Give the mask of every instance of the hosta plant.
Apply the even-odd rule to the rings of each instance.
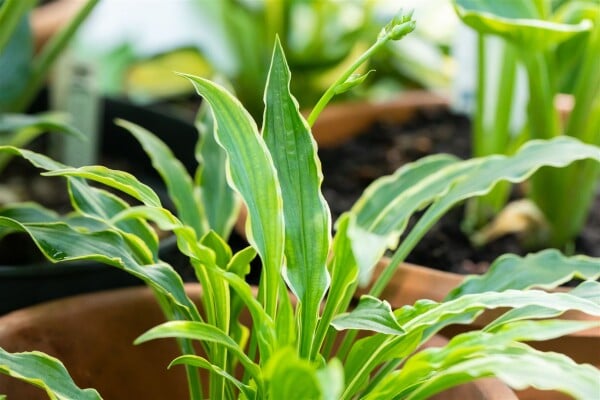
[[[473,139],[474,155],[479,156],[494,154],[511,154],[525,141],[531,139],[549,139],[563,135],[576,138],[586,143],[600,146],[600,62],[597,55],[600,50],[600,9],[596,0],[557,1],[539,0],[490,1],[454,0],[456,11],[461,20],[478,33],[478,86]],[[570,247],[584,225],[595,195],[600,176],[600,165],[592,161],[580,161],[564,169],[544,168],[530,178],[528,196],[539,212],[529,212],[529,217],[540,228],[534,246],[552,246],[565,249]],[[484,198],[472,203],[465,225],[471,232],[482,225],[505,205],[510,189],[509,185],[502,185]],[[521,111],[512,104],[515,98],[518,66],[523,66],[527,80],[527,106],[525,124],[512,134],[510,125],[513,115]],[[496,87],[490,87],[486,73],[486,37],[499,37],[502,47],[500,74]],[[556,94],[571,93],[574,100],[573,109],[565,123],[561,125],[558,111],[554,104]],[[491,234],[475,235],[476,241],[485,241]],[[518,226],[513,223],[507,230]]]
[[[4,231],[26,232],[50,260],[95,259],[125,270],[145,281],[151,288],[169,321],[140,335],[136,344],[166,337],[177,338],[183,354],[170,364],[186,366],[190,398],[293,399],[424,399],[451,386],[494,375],[516,388],[534,387],[559,390],[579,399],[590,399],[597,393],[600,372],[591,365],[579,365],[564,355],[537,351],[523,341],[546,340],[599,324],[553,319],[569,309],[600,317],[599,260],[581,256],[568,258],[553,250],[522,258],[510,255],[499,258],[485,277],[467,280],[441,304],[427,299],[396,310],[377,298],[393,271],[432,224],[452,206],[468,198],[485,194],[499,181],[520,182],[544,165],[562,167],[582,158],[600,159],[600,149],[569,138],[530,142],[512,156],[494,156],[463,161],[448,155],[434,155],[403,167],[394,174],[375,181],[351,210],[340,217],[332,237],[330,211],[320,191],[322,177],[314,139],[289,89],[290,75],[282,49],[276,42],[266,87],[264,123],[260,131],[251,116],[229,92],[208,80],[186,75],[214,115],[214,140],[226,152],[227,180],[248,208],[246,231],[251,246],[234,254],[218,234],[211,230],[200,236],[198,230],[163,207],[156,193],[130,174],[97,166],[72,168],[26,150],[3,146],[2,151],[23,157],[50,175],[67,179],[74,211],[68,218],[57,219],[40,209],[25,209],[0,217]],[[0,371],[42,387],[54,398],[95,399],[101,396],[91,389],[78,389],[58,360],[36,352],[12,354],[0,349]],[[146,240],[150,222],[177,235],[178,249],[188,257],[204,290],[198,305],[186,295],[181,279],[168,264],[156,258],[154,243]],[[511,309],[483,329],[457,336],[444,347],[418,351],[418,347],[446,325],[473,321],[483,310],[492,308]],[[396,252],[387,270],[380,275],[370,294],[351,307],[352,297],[360,282],[369,282],[374,264],[388,247]],[[262,266],[260,283],[256,293],[244,279],[250,262],[257,254]],[[393,21],[381,34],[399,37],[410,31],[414,22],[407,16]],[[141,204],[132,206],[117,201],[105,191],[87,184],[96,182],[128,194]],[[176,163],[164,148],[154,148],[169,179],[177,179]],[[567,293],[544,292],[574,276],[585,281]],[[415,228],[405,233],[408,217],[427,207]],[[172,185],[173,198],[188,197],[186,185]],[[243,326],[238,319],[244,309],[252,316],[252,326]],[[193,341],[201,343],[203,355],[194,354]],[[202,387],[198,370],[210,375]],[[516,265],[520,279],[511,280]]]

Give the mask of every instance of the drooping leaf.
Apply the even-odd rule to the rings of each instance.
[[[262,373],[260,368],[247,356],[242,348],[224,332],[215,326],[205,323],[194,321],[170,321],[150,329],[135,340],[134,344],[138,344],[157,339],[164,338],[183,338],[200,341],[214,343],[227,348],[238,358],[246,370],[255,380],[259,385],[262,381]]]
[[[395,247],[400,236],[404,230],[412,213],[429,204],[432,200],[441,195],[447,190],[449,181],[463,171],[452,166],[458,162],[457,157],[446,155],[433,155],[403,166],[392,175],[380,178],[370,185],[351,209],[351,213],[355,215],[356,222],[351,222],[348,228],[348,234],[352,242],[352,250],[359,268],[359,280],[362,286],[369,282],[372,269],[388,247]],[[441,169],[447,174],[440,174]]]
[[[435,324],[445,317],[464,313],[470,310],[480,310],[504,307],[517,308],[529,306],[539,306],[553,309],[557,311],[577,310],[593,316],[600,316],[600,304],[566,293],[549,293],[537,290],[520,291],[516,290],[509,290],[501,292],[489,292],[465,295],[455,299],[441,303],[429,302],[428,308],[405,323],[403,327],[407,332],[416,329],[420,329]],[[402,318],[402,308],[396,312],[397,318]]]
[[[130,208],[129,204],[117,196],[105,190],[92,187],[83,180],[79,178],[68,178],[68,185],[71,203],[76,210],[86,216],[98,218],[110,224],[113,217]],[[130,247],[140,250],[141,260],[151,260],[154,262],[158,262],[158,238],[156,232],[147,222],[140,218],[132,218],[114,222],[112,226],[122,231],[126,240],[130,243]]]
[[[9,218],[24,222],[57,222],[61,220],[61,218],[57,213],[52,210],[47,209],[36,203],[27,202],[23,203],[11,204],[4,207],[0,208],[0,216]],[[7,226],[0,226],[0,239],[14,230]]]
[[[501,291],[509,289],[523,290],[533,287],[548,289],[554,288],[574,278],[594,280],[600,278],[600,258],[581,256],[566,257],[556,250],[550,249],[523,257],[513,255],[506,255],[502,256],[492,263],[489,270],[485,274],[478,276],[469,276],[456,288],[449,293],[446,299],[454,299],[466,294],[481,293],[488,291]]]
[[[330,242],[331,216],[320,189],[323,178],[317,156],[316,144],[311,134],[308,125],[300,113],[296,101],[290,92],[290,72],[278,39],[275,45],[265,93],[265,111],[263,136],[272,156],[282,192],[285,223],[285,249],[286,267],[284,273],[291,290],[298,298],[301,316],[300,343],[301,354],[308,355],[316,326],[320,304],[329,285],[329,277],[326,265]]]
[[[53,112],[46,112],[34,115],[30,114],[21,114],[5,113],[0,115],[0,133],[15,132],[27,129],[34,129],[42,132],[47,131],[52,131],[64,133],[84,139],[85,135],[80,130],[68,124],[68,119],[65,114]],[[20,145],[14,144],[15,147]]]
[[[394,201],[390,200],[388,206],[377,208],[369,207],[371,219],[377,223],[365,226],[359,223],[353,228],[352,235],[353,241],[359,245],[369,244],[369,251],[363,252],[370,257],[357,257],[361,271],[370,271],[377,260],[372,254],[382,255],[385,249],[398,241],[399,233],[414,210],[431,204],[424,214],[401,244],[397,252],[406,255],[435,222],[440,218],[453,206],[469,198],[485,195],[499,182],[504,181],[515,183],[522,182],[543,166],[563,167],[581,159],[600,160],[600,147],[584,144],[576,139],[562,136],[549,140],[531,140],[511,156],[494,155],[457,162],[451,162],[434,172],[430,172],[423,180],[414,183],[410,188],[397,193],[392,185],[385,185],[388,176],[375,181],[358,202],[353,212],[364,213],[370,198],[380,195],[392,200],[397,195]],[[430,164],[426,161],[419,161],[415,168],[423,168]],[[412,163],[404,171],[411,171]],[[403,175],[399,171],[398,175],[391,175],[397,178]],[[431,162],[437,161],[431,158],[425,159]],[[378,281],[377,286],[383,286]]]
[[[498,35],[514,43],[524,49],[544,50],[555,46],[579,33],[590,29],[592,24],[588,21],[583,21],[577,24],[569,24],[554,22],[550,20],[546,20],[531,0],[514,0],[501,2],[492,0],[454,0],[455,7],[459,16],[463,22],[479,32]]]
[[[250,386],[245,384],[237,379],[229,373],[218,366],[211,363],[207,360],[199,356],[193,355],[184,355],[173,360],[169,366],[169,368],[175,365],[187,365],[205,369],[217,374],[223,377],[238,388],[239,391],[245,395],[247,399],[251,399],[255,398],[256,390]]]
[[[203,103],[200,107],[195,124],[200,136],[196,147],[195,154],[199,164],[195,178],[196,186],[200,188],[199,196],[201,197],[210,228],[227,240],[235,223],[240,207],[240,201],[237,195],[227,183],[226,173],[227,157],[225,150],[217,143],[214,120],[212,115],[209,111],[207,104]]]
[[[508,323],[530,319],[537,319],[557,317],[562,314],[562,311],[541,306],[536,306],[533,305],[514,309],[508,311],[490,323],[485,328],[486,331],[493,331],[497,330]],[[585,281],[569,292],[570,295],[586,299],[596,304],[600,304],[600,283],[593,281]]]
[[[389,303],[371,296],[362,296],[357,307],[348,313],[340,314],[333,319],[332,324],[336,329],[341,330],[353,329],[358,330],[364,330],[395,335],[403,335],[405,332],[396,320]]]
[[[153,134],[147,130],[140,126],[123,120],[117,120],[116,124],[122,127],[128,131],[137,139],[152,162],[153,166],[160,175],[166,186],[169,196],[173,202],[180,220],[184,223],[194,228],[198,237],[203,236],[209,229],[202,203],[195,192],[192,180],[182,163],[176,158],[166,144]]]
[[[248,240],[257,250],[263,263],[265,278],[262,283],[264,300],[269,315],[274,315],[276,311],[276,301],[283,258],[284,228],[282,199],[275,169],[269,152],[252,118],[238,100],[221,87],[205,79],[188,75],[183,75],[190,80],[198,92],[210,105],[215,119],[216,129],[216,140],[227,152],[227,164],[228,182],[240,194],[248,209],[247,232]]]
[[[160,199],[156,193],[148,186],[139,181],[136,177],[124,171],[114,170],[101,166],[84,166],[77,168],[69,168],[50,171],[42,174],[48,176],[67,176],[78,177],[98,182],[121,191],[129,195],[147,205],[155,207],[161,207]]]
[[[35,351],[31,352],[11,353],[0,347],[0,373],[5,374],[14,378],[27,382],[44,390],[52,400],[98,400],[102,398],[97,391],[93,389],[80,389],[73,381],[63,364],[55,358],[43,353]]]
[[[63,222],[37,224],[33,223],[22,223],[6,217],[0,217],[0,226],[6,226],[17,231],[27,233],[34,241],[37,246],[50,261],[55,262],[74,260],[93,260],[120,268],[143,280],[150,286],[166,297],[170,299],[180,308],[181,312],[193,319],[199,319],[199,314],[194,304],[186,295],[181,278],[173,268],[163,262],[152,265],[142,265],[138,264],[124,240],[116,231],[110,230],[87,232],[77,230]]]
[[[515,334],[508,328],[505,334],[492,334],[480,332],[470,332],[456,336],[445,347],[425,349],[409,359],[401,371],[393,372],[384,378],[380,382],[366,398],[371,399],[381,399],[399,396],[410,399],[425,399],[447,388],[471,381],[480,377],[496,376],[516,389],[524,389],[530,386],[546,390],[559,390],[583,399],[597,390],[597,380],[600,376],[600,372],[590,365],[578,365],[564,355],[537,351],[526,345],[513,341],[514,337],[529,337],[527,334]],[[531,333],[539,337],[554,337],[566,331],[562,327],[564,321],[543,321],[533,323]],[[577,371],[571,377],[560,379],[565,370]],[[519,324],[511,328],[522,333],[523,326]]]

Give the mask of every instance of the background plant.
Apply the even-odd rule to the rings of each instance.
[[[579,1],[559,2],[524,0],[505,2],[457,0],[455,4],[457,13],[464,23],[477,31],[479,39],[478,58],[478,88],[473,141],[474,155],[479,156],[491,154],[510,154],[523,142],[530,139],[551,138],[563,135],[574,137],[586,143],[600,145],[600,68],[596,55],[600,48],[600,15],[596,1]],[[582,228],[594,197],[600,170],[596,162],[580,161],[564,169],[545,168],[532,177],[528,195],[542,213],[547,229],[545,237],[538,238],[537,246],[544,245],[567,248]],[[496,189],[491,195],[472,203],[466,222],[467,228],[472,232],[505,205],[510,188],[507,184]],[[527,75],[529,100],[526,125],[517,135],[511,136],[509,125],[512,117],[517,65],[523,65]],[[485,61],[485,38],[491,35],[499,37],[503,44],[501,75],[496,88],[488,88]],[[560,124],[558,112],[554,104],[555,97],[560,92],[573,93],[574,107],[564,126]]]
[[[28,16],[30,10],[37,2],[29,0],[0,0],[0,69],[2,73],[0,77],[0,145],[25,146],[41,134],[50,130],[83,136],[67,125],[67,116],[57,113],[42,113],[38,115],[24,115],[45,82],[51,67],[73,36],[83,21],[97,4],[99,0],[87,0],[75,17],[44,46],[38,55],[34,55],[32,32],[29,25]],[[5,154],[0,160],[0,173],[9,160]]]
[[[528,143],[511,157],[493,156],[463,161],[448,155],[435,155],[407,165],[372,184],[352,209],[339,218],[335,235],[330,234],[331,216],[320,190],[322,178],[316,145],[290,91],[290,74],[281,46],[276,42],[265,94],[266,107],[262,132],[240,102],[222,87],[199,77],[186,76],[212,109],[215,130],[210,131],[227,156],[228,181],[248,207],[247,233],[251,246],[235,254],[213,230],[199,237],[196,229],[161,206],[159,197],[147,186],[128,173],[97,166],[71,168],[31,151],[4,146],[1,151],[21,156],[43,170],[45,175],[66,177],[75,212],[66,218],[54,218],[42,209],[32,207],[0,216],[4,231],[27,232],[50,260],[94,259],[125,270],[145,281],[152,288],[169,321],[138,337],[137,343],[164,337],[177,337],[184,354],[171,363],[187,365],[191,398],[312,398],[423,399],[451,386],[488,376],[498,376],[515,388],[557,389],[583,400],[596,394],[599,371],[590,365],[578,365],[563,355],[536,351],[522,341],[546,340],[598,324],[594,323],[537,319],[557,316],[570,309],[600,316],[598,273],[600,260],[581,256],[567,258],[552,250],[522,258],[508,255],[500,258],[483,278],[470,278],[443,303],[423,300],[392,312],[389,304],[376,298],[397,266],[432,224],[453,206],[470,197],[484,195],[500,181],[521,182],[545,164],[560,167],[585,158],[600,160],[600,149],[566,137]],[[0,372],[31,382],[62,398],[99,398],[97,392],[77,389],[56,360],[36,353],[11,354],[0,349]],[[180,278],[171,267],[155,257],[152,241],[140,240],[150,231],[149,220],[176,235],[180,251],[188,257],[204,290],[199,309],[186,295]],[[514,308],[482,330],[457,336],[447,346],[413,353],[420,345],[446,325],[473,321],[485,308]],[[359,282],[369,282],[374,264],[388,247],[396,249],[392,261],[371,290],[351,312],[349,306]],[[399,39],[414,28],[410,13],[393,20],[382,32],[378,41]],[[263,268],[257,296],[244,280],[249,262],[258,254]],[[100,189],[91,187],[86,181],[102,183],[136,198],[142,205],[130,207]],[[551,288],[575,276],[587,280],[568,293],[548,293],[531,287]],[[177,178],[174,160],[164,148],[155,148],[156,157],[163,160],[169,179]],[[397,247],[411,214],[426,207],[426,212]],[[211,376],[208,388],[201,388],[195,368],[207,369]],[[252,328],[240,324],[239,317],[244,308],[252,316]],[[186,198],[186,185],[172,185],[174,198]],[[494,276],[513,277],[503,273],[517,266],[521,279],[512,281]],[[190,341],[199,340],[204,355],[195,355]],[[46,367],[61,371],[55,379],[49,378]],[[366,331],[372,335],[357,340],[357,331]],[[340,348],[333,345],[339,336],[343,339]],[[44,363],[31,366],[40,356]],[[234,373],[240,364],[244,374]],[[287,291],[296,295],[293,303]],[[541,364],[557,368],[542,369]]]

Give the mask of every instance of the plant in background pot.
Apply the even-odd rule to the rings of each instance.
[[[577,263],[580,277],[589,279],[568,293],[550,293],[540,290],[514,290],[509,283],[499,291],[476,290],[442,303],[426,300],[393,311],[388,303],[373,296],[363,296],[355,307],[349,308],[359,281],[368,280],[373,267],[387,246],[395,245],[410,213],[429,205],[425,214],[397,250],[390,266],[379,278],[371,294],[376,295],[384,287],[389,275],[432,223],[451,206],[470,197],[486,194],[499,180],[521,181],[544,165],[564,166],[583,158],[600,159],[600,149],[569,138],[530,142],[511,157],[494,156],[463,161],[439,154],[401,168],[396,174],[378,180],[350,211],[337,220],[337,232],[331,237],[331,215],[320,191],[322,175],[314,141],[290,91],[290,75],[281,46],[276,42],[265,92],[265,111],[262,132],[240,102],[222,87],[200,77],[186,76],[211,108],[215,121],[214,138],[226,154],[228,182],[239,194],[248,209],[246,229],[251,246],[235,254],[214,230],[199,237],[196,229],[161,206],[158,195],[132,175],[98,166],[70,168],[37,153],[6,146],[2,151],[18,155],[47,171],[45,175],[66,177],[76,212],[68,219],[48,221],[31,215],[0,217],[4,229],[27,232],[50,260],[95,259],[125,270],[147,282],[169,321],[139,336],[137,344],[161,338],[177,338],[183,354],[171,363],[186,366],[190,398],[310,398],[423,399],[448,388],[483,377],[496,376],[517,389],[532,385],[544,389],[558,389],[578,399],[592,398],[598,388],[599,370],[589,365],[578,365],[564,355],[536,351],[522,341],[545,340],[598,324],[594,322],[544,320],[574,309],[600,317],[599,284],[594,281],[599,260],[587,258],[567,258],[554,251],[539,253],[533,259],[505,256],[514,263],[528,264],[530,282],[537,282],[536,273],[548,262],[566,266]],[[100,398],[97,391],[78,388],[57,360],[37,352],[11,354],[8,342],[0,352],[0,372],[35,384],[58,398]],[[149,221],[176,234],[179,250],[188,257],[203,288],[198,307],[186,293],[180,278],[169,265],[156,258],[152,242],[143,241],[149,231]],[[480,331],[462,334],[443,346],[414,352],[445,325],[470,322],[486,308],[513,308]],[[143,205],[115,207],[105,192],[87,185],[87,180],[101,183],[135,197]],[[415,27],[409,13],[393,20],[380,34],[380,40],[401,38]],[[262,264],[261,279],[256,292],[244,280],[250,261],[258,254]],[[565,277],[565,270],[555,267],[541,283],[547,288]],[[179,179],[171,157],[158,148],[170,180]],[[189,185],[172,185],[176,198],[189,198]],[[241,310],[246,310],[252,321],[251,327],[240,323]],[[202,383],[197,368],[208,371]],[[197,355],[191,341],[199,341],[200,350]]]
[[[455,0],[454,4],[459,18],[479,34],[477,100],[473,134],[473,150],[475,156],[494,154],[511,154],[520,144],[530,139],[551,138],[563,135],[577,138],[586,143],[600,145],[600,71],[597,54],[600,48],[600,12],[596,1],[557,2],[522,0],[499,4],[492,1]],[[506,204],[510,189],[509,185],[500,186],[489,195],[471,202],[464,225],[473,235],[474,241],[480,244],[515,230],[522,232],[524,243],[537,248],[550,246],[567,250],[573,248],[573,242],[582,229],[596,193],[600,169],[599,164],[592,161],[580,161],[564,169],[544,168],[530,178],[527,196],[532,202],[508,208],[495,222],[482,229],[483,225]],[[516,135],[511,135],[510,121],[519,110],[512,104],[515,98],[516,74],[518,65],[524,66],[528,84],[528,102],[525,125]],[[496,80],[497,87],[489,87],[490,76],[486,76],[486,37],[490,36],[500,37],[502,48],[500,78]],[[562,127],[554,101],[561,91],[573,94],[573,109]]]
[[[193,150],[198,134],[194,126],[155,112],[110,99],[103,99],[102,135],[98,151],[106,162],[115,163],[151,179],[151,183],[170,207],[179,210],[182,218],[194,216],[191,226],[207,231],[209,225],[224,238],[228,237],[232,222],[226,218],[222,220],[224,214],[235,214],[238,202],[225,184],[223,154],[216,145],[205,141],[199,142],[196,155]],[[44,82],[49,69],[82,22],[99,1],[93,0],[80,4],[79,11],[42,49],[39,55],[33,56],[31,33],[27,23],[27,13],[33,3],[8,0],[0,3],[0,43],[5,43],[4,49],[0,48],[2,71],[0,86],[5,89],[0,96],[0,144],[23,147],[45,132],[52,131],[64,132],[77,136],[83,136],[78,130],[65,123],[66,118],[63,113],[47,112],[36,114],[23,114]],[[137,279],[99,263],[87,262],[73,262],[58,266],[51,265],[35,247],[17,235],[8,236],[6,231],[1,232],[0,250],[3,254],[0,264],[0,314],[22,307],[55,298],[90,291],[139,284]],[[45,219],[60,219],[59,213],[69,206],[68,197],[59,195],[64,191],[59,185],[51,190],[34,177],[28,177],[28,166],[17,162],[13,165],[8,165],[12,155],[5,153],[0,156],[0,170],[6,183],[1,184],[0,212],[4,215],[26,214],[45,215]],[[182,161],[178,166],[179,183],[193,185],[187,172],[196,169],[198,160],[203,166],[197,169],[196,179],[203,182],[194,186],[195,193],[183,205],[171,202],[160,181],[161,162],[152,157],[153,147],[166,148],[167,144]],[[127,125],[133,132],[132,138],[122,134],[125,128],[115,127],[112,120],[116,116],[125,117],[157,130],[159,136],[154,136],[139,126]],[[175,241],[167,238],[155,249],[163,257],[168,257]],[[31,200],[43,202],[54,210],[42,210],[32,203],[16,204]],[[210,123],[209,114],[205,113],[198,120],[199,127]],[[118,207],[121,201],[107,193],[107,201]],[[36,148],[51,149],[49,143],[37,141]],[[148,232],[147,240],[157,243],[156,233]],[[156,171],[145,158],[143,149],[147,150]],[[45,104],[33,108],[46,109]],[[85,152],[78,146],[76,152]],[[201,193],[203,187],[209,188]]]

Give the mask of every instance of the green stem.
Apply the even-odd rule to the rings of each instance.
[[[400,23],[389,29],[385,29],[384,33],[380,35],[376,42],[359,57],[325,92],[312,110],[307,119],[308,124],[312,126],[320,114],[335,95],[338,87],[344,84],[353,73],[376,52],[391,40],[397,40],[408,33],[414,30],[414,22],[410,19],[411,15],[409,15],[408,20]]]
[[[412,249],[418,244],[421,239],[439,219],[443,216],[447,209],[438,209],[435,202],[428,209],[401,244],[394,254],[388,265],[387,265],[379,276],[370,290],[368,294],[375,297],[379,297],[393,276],[397,269],[406,258]],[[356,338],[358,331],[349,331],[345,336],[340,346],[340,350],[348,350],[350,346]],[[337,353],[345,357],[348,353],[341,351]],[[434,217],[430,218],[431,213]]]
[[[585,222],[598,185],[598,173],[599,167],[597,162],[591,160],[577,162],[555,173],[560,176],[563,191],[556,193],[560,198],[561,207],[556,208],[550,220],[553,228],[551,241],[553,245],[562,247],[575,238],[582,228]],[[574,91],[575,104],[566,124],[565,134],[579,139],[583,142],[600,146],[600,58],[592,55],[600,54],[600,27],[596,26],[591,30],[589,38],[584,47],[584,54],[589,54],[583,58],[583,63],[577,70],[577,78]],[[568,188],[578,188],[575,191]]]
[[[189,392],[191,400],[199,400],[203,399],[202,388],[199,375],[197,369],[194,367],[186,365],[185,368]],[[155,299],[156,299],[165,317],[168,321],[179,320],[185,320],[186,318],[174,308],[169,300],[164,295],[153,289]],[[183,355],[195,355],[195,350],[191,340],[187,339],[177,339],[177,342]]]
[[[560,127],[558,121],[558,114],[554,106],[554,96],[555,92],[554,77],[551,70],[550,64],[543,53],[528,54],[523,51],[522,56],[528,75],[530,98],[528,108],[528,118],[530,134],[533,139],[549,139],[560,135]],[[558,224],[557,216],[564,212],[560,209],[571,207],[564,197],[570,195],[563,171],[551,168],[541,168],[530,180],[530,197],[541,211],[550,224],[552,235],[563,235],[558,232],[562,229]],[[550,239],[551,244],[558,245],[554,239]]]
[[[595,26],[592,31],[584,53],[590,56],[583,57],[584,63],[577,72],[577,79],[574,92],[575,101],[575,105],[571,113],[566,127],[565,134],[579,139],[586,143],[592,143],[600,146],[600,137],[594,138],[594,132],[588,128],[591,117],[595,114],[593,109],[597,100],[600,95],[600,57],[594,55],[600,54],[600,26]]]
[[[21,20],[32,7],[36,4],[36,0],[7,0],[4,2],[0,1],[1,6],[0,9],[0,54],[3,52],[17,26]]]
[[[12,106],[12,111],[17,112],[22,112],[28,107],[35,97],[43,84],[51,66],[72,38],[79,27],[100,0],[88,0],[71,21],[59,33],[52,37],[48,44],[45,46],[40,54],[34,61],[31,76],[21,95],[17,98]]]
[[[487,66],[485,62],[485,37],[479,34],[479,52],[477,99],[477,105],[474,117],[473,147],[474,157],[479,157],[494,154],[508,154],[509,150],[508,146],[511,137],[510,126],[517,62],[516,52],[510,43],[503,41],[500,57],[502,61],[498,79],[490,81],[486,76]],[[466,218],[463,226],[466,231],[470,233],[483,225],[503,207],[508,197],[511,185],[503,182],[488,194],[468,202]],[[495,90],[488,92],[489,84],[495,84]]]

